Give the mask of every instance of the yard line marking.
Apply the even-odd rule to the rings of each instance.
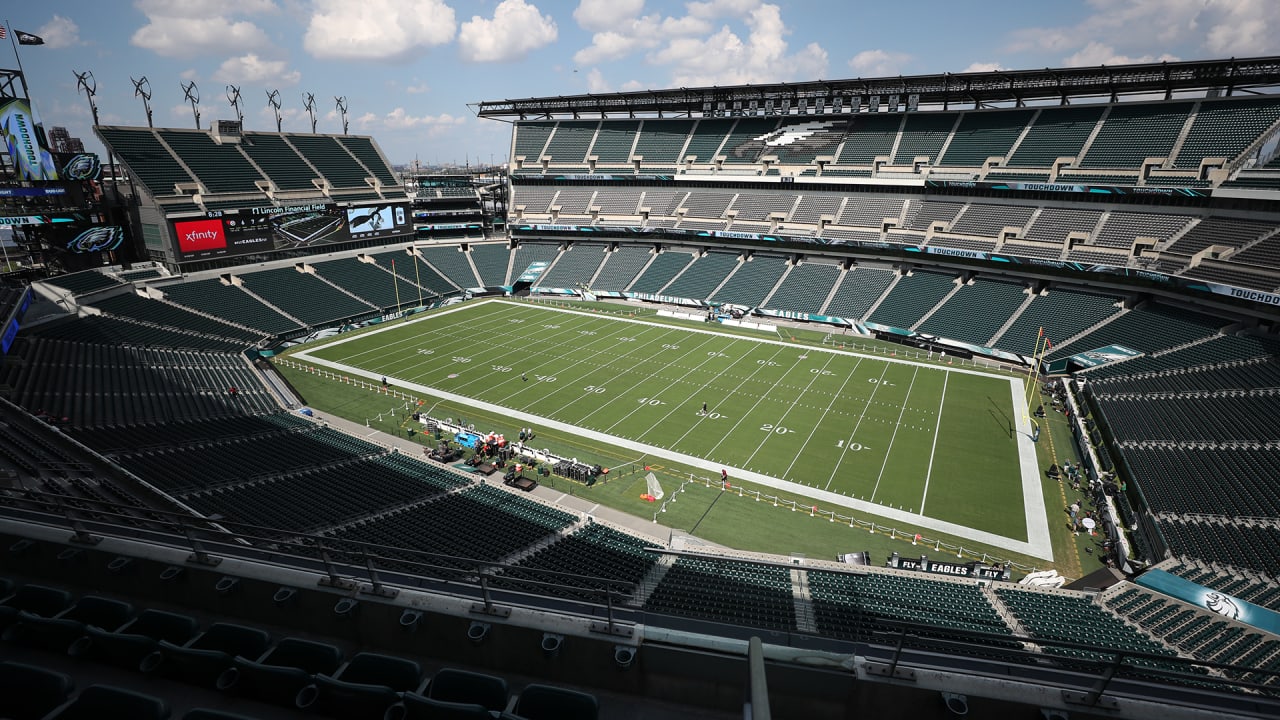
[[[719,349],[710,351],[716,355],[709,354],[693,368],[686,368],[686,379],[690,373],[701,370],[707,364],[719,358],[726,350],[730,350],[736,347],[739,341],[735,340]],[[724,370],[714,374],[700,387],[698,392],[690,393],[690,398],[700,395],[722,377],[724,377],[727,370],[732,368],[749,356],[750,352],[737,358]],[[641,434],[642,437],[676,413],[682,407],[682,403],[671,403],[671,409],[655,422]],[[677,445],[705,419],[704,417],[698,420],[678,439],[672,445]],[[750,376],[747,377],[734,390],[730,390],[726,396],[719,401],[722,403],[746,383]],[[706,347],[706,343],[701,343],[698,348]]]
[[[914,384],[920,368],[916,368],[903,401],[898,420],[891,435],[881,468],[871,494],[868,499],[873,502],[884,473],[897,433],[900,428]]]
[[[1042,496],[1039,504],[1039,521],[1029,533],[1029,541],[1020,540],[895,508],[877,505],[838,493],[783,480],[764,474],[641,442],[614,436],[568,423],[457,395],[445,390],[415,383],[406,383],[405,388],[416,392],[434,395],[445,401],[458,403],[503,416],[515,421],[524,422],[627,449],[651,457],[680,463],[711,473],[717,473],[725,467],[739,479],[804,497],[828,505],[848,508],[921,529],[932,530],[986,545],[1003,547],[1011,552],[1025,554],[1052,561],[1054,556]],[[322,367],[368,379],[377,379],[377,375],[370,371],[319,358],[305,357],[308,361]],[[1027,483],[1034,483],[1038,489],[1039,477],[1033,454],[1029,461],[1029,468],[1024,467],[1024,494]],[[1019,397],[1020,380],[1013,378],[1011,396]],[[1022,426],[1020,414],[1015,420],[1020,432],[1029,432],[1029,427]],[[1030,451],[1035,452],[1028,435],[1020,437]],[[569,495],[563,494],[558,500],[563,501]]]
[[[833,405],[840,399],[845,387],[860,367],[863,358],[859,358],[855,366],[846,376],[839,390],[834,394],[821,415],[814,423],[811,431],[787,468],[780,476],[784,479],[788,477],[793,467],[800,457],[804,456],[807,446],[818,429],[831,412]]]
[[[794,396],[791,405],[781,413],[774,426],[782,425],[789,414],[796,406],[799,400],[803,395],[820,377],[820,373],[811,373],[811,379],[804,389]],[[767,433],[757,447],[747,459],[746,462],[750,463],[768,441],[773,437],[773,433]],[[824,371],[834,357],[830,355],[822,368]],[[800,364],[798,359],[795,364],[788,370],[788,374]],[[804,359],[808,356],[803,356],[799,359]]]
[[[924,486],[919,511],[922,516],[924,514],[927,495],[936,449],[937,442],[939,434],[943,408],[945,404],[945,394],[949,375],[944,375],[944,383],[941,394],[939,409],[937,413],[937,419]]]
[[[591,415],[615,401],[624,397],[632,391],[650,381],[661,372],[673,366],[677,362],[683,359],[707,346],[712,339],[708,338],[699,344],[682,353],[677,357],[631,385],[616,396],[614,400],[607,403],[591,413]],[[605,429],[605,433],[611,433],[614,427],[628,419],[633,415],[648,406],[638,404],[627,413]],[[654,429],[655,423],[638,435],[642,438]],[[697,366],[699,367],[712,359],[709,355]]]
[[[703,454],[709,458],[727,439],[733,436],[735,432],[767,396],[770,391],[766,391],[758,396],[755,403],[738,419],[728,431],[723,434],[718,442]],[[757,373],[769,367],[766,363],[771,361],[787,348],[779,348],[767,361],[758,364],[756,369],[749,374],[748,378],[743,380],[743,384]],[[800,361],[798,359],[781,377],[785,377]]]
[[[827,482],[824,486],[823,490],[829,490],[830,485],[842,464],[855,435],[874,399],[876,393],[883,384],[883,379],[890,364],[885,363],[881,374],[867,400],[863,410],[843,446]]]

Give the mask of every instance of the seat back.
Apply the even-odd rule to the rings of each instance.
[[[167,720],[171,714],[168,703],[159,698],[125,689],[106,685],[93,685],[82,691],[78,697],[47,716],[46,720],[101,720],[105,718],[128,718],[132,720]]]
[[[147,636],[155,640],[164,640],[177,645],[187,644],[196,633],[198,626],[197,622],[193,617],[154,609],[146,609],[120,631],[130,634]]]
[[[598,720],[598,700],[592,695],[571,690],[532,683],[521,692],[514,709],[515,714],[528,720]]]
[[[117,630],[127,622],[134,615],[134,608],[130,603],[92,595],[83,597],[58,617],[78,621],[88,625],[92,625],[111,631]]]
[[[471,703],[450,702],[422,696],[415,693],[405,693],[401,703],[389,709],[384,717],[387,720],[397,720],[401,717],[405,720],[492,720],[493,716],[483,705]]]
[[[13,661],[0,662],[0,697],[4,698],[0,713],[15,720],[37,719],[43,717],[66,700],[73,687],[73,681],[69,675],[37,666]]]
[[[479,704],[489,710],[501,711],[507,706],[508,690],[506,680],[500,677],[445,667],[432,678],[425,694],[429,698],[454,703],[466,703]]]
[[[353,657],[339,672],[336,678],[349,683],[357,683],[383,685],[400,692],[416,690],[421,677],[421,668],[417,662],[401,658],[374,653],[359,653]]]
[[[44,617],[51,617],[67,608],[71,603],[71,594],[65,590],[32,584],[28,584],[21,587],[5,601],[5,605],[21,611],[25,610],[30,613]]]
[[[264,665],[298,668],[310,674],[323,673],[333,675],[342,663],[342,651],[334,645],[297,638],[283,638],[258,661]]]
[[[230,655],[256,658],[262,655],[269,644],[269,635],[262,629],[227,623],[213,623],[206,631],[189,644],[192,649],[209,650],[216,650]]]

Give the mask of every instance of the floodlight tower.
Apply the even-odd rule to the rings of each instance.
[[[342,132],[344,135],[348,134],[349,125],[348,122],[348,115],[347,100],[345,96],[336,97],[335,98],[336,108],[340,115],[342,123]]]
[[[201,129],[200,120],[200,112],[198,107],[199,101],[199,91],[194,81],[190,81],[180,85],[184,92],[184,99],[189,101],[192,107],[196,129]]]
[[[282,131],[281,103],[279,90],[267,91],[268,102],[269,106],[273,108],[278,133]]]
[[[138,79],[130,78],[135,88],[135,97],[142,97],[148,124],[148,127],[153,127],[153,115],[150,100],[152,96],[151,87],[148,79],[145,75]]]
[[[307,112],[309,114],[312,134],[315,134],[317,121],[316,116],[315,99],[313,94],[308,92],[303,94],[304,102],[304,108]]]
[[[94,125],[99,125],[98,113],[95,100],[96,90],[96,80],[93,75],[92,71],[86,71],[82,73],[72,70],[77,80],[77,89],[84,92],[88,100]]]
[[[236,115],[238,121],[243,127],[243,114],[240,108],[241,102],[241,92],[238,86],[227,84],[226,91],[227,98],[232,107]]]

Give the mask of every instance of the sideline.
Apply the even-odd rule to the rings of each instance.
[[[918,528],[931,530],[1052,562],[1054,558],[1044,500],[1039,481],[1039,470],[1029,421],[1015,412],[1021,475],[1028,540],[1023,541],[902,510],[865,501],[820,488],[794,483],[740,468],[728,467],[734,477],[777,490],[803,496],[827,504],[855,510]],[[397,378],[395,383],[401,387],[525,422],[588,438],[601,443],[671,460],[715,474],[726,465],[694,456],[566,423]],[[383,332],[400,329],[409,324],[440,317],[474,305],[462,304],[443,312],[291,353],[292,358],[376,382],[382,378],[381,374],[315,357],[311,353]],[[881,360],[966,374],[1007,379],[1010,384],[1012,407],[1017,408],[1023,395],[1023,381],[1018,378],[957,368],[939,368],[935,365],[832,349],[823,349],[819,351]],[[691,332],[738,339],[743,337],[688,327]],[[544,309],[596,318],[599,314],[556,308]],[[761,343],[790,347],[794,345],[775,340],[757,339]],[[484,300],[515,307],[528,307],[523,304],[502,300]],[[644,321],[625,318],[611,318],[619,321],[653,325]]]

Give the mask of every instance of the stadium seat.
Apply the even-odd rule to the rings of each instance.
[[[258,657],[264,653],[269,642],[269,636],[264,630],[228,623],[213,623],[209,628],[184,644],[174,643],[164,639],[159,640],[157,650],[142,662],[145,666],[169,678],[208,687],[214,686],[222,673],[233,665],[234,658],[243,656]]]
[[[138,671],[143,659],[158,649],[161,640],[174,644],[186,644],[197,632],[197,622],[193,617],[152,609],[145,609],[135,618],[117,631],[111,631],[87,625],[85,637],[73,644],[70,652],[73,656],[84,657]]]
[[[336,646],[297,638],[284,638],[260,657],[251,660],[240,655],[234,658],[232,667],[224,671],[217,681],[217,688],[279,705],[292,706],[299,691],[311,683],[316,674],[335,674],[342,662],[342,653]]]
[[[489,710],[500,711],[506,707],[508,697],[507,682],[500,677],[451,668],[445,668],[436,673],[430,680],[424,695],[433,700],[455,703],[478,704]]]
[[[160,698],[126,689],[107,685],[90,685],[74,698],[45,716],[45,720],[102,720],[106,718],[128,718],[132,720],[167,720],[171,712],[168,702]]]
[[[296,706],[300,709],[312,711],[337,718],[358,717],[380,717],[387,709],[398,701],[401,693],[413,691],[417,688],[421,677],[421,668],[415,661],[374,653],[360,653],[354,656],[333,675],[317,674],[312,684],[301,689],[296,696]]]
[[[47,618],[27,611],[20,611],[16,622],[5,631],[4,640],[56,652],[67,652],[73,643],[84,635],[87,626],[91,625],[109,631],[116,631],[133,617],[133,607],[128,603],[92,595],[83,597],[71,607],[51,618]]]
[[[0,716],[14,720],[38,720],[63,703],[71,692],[74,685],[72,678],[64,673],[25,663],[13,661],[2,661],[0,665]]]
[[[599,703],[595,696],[577,691],[540,684],[531,684],[521,691],[513,709],[514,714],[529,720],[596,720],[599,714]]]

